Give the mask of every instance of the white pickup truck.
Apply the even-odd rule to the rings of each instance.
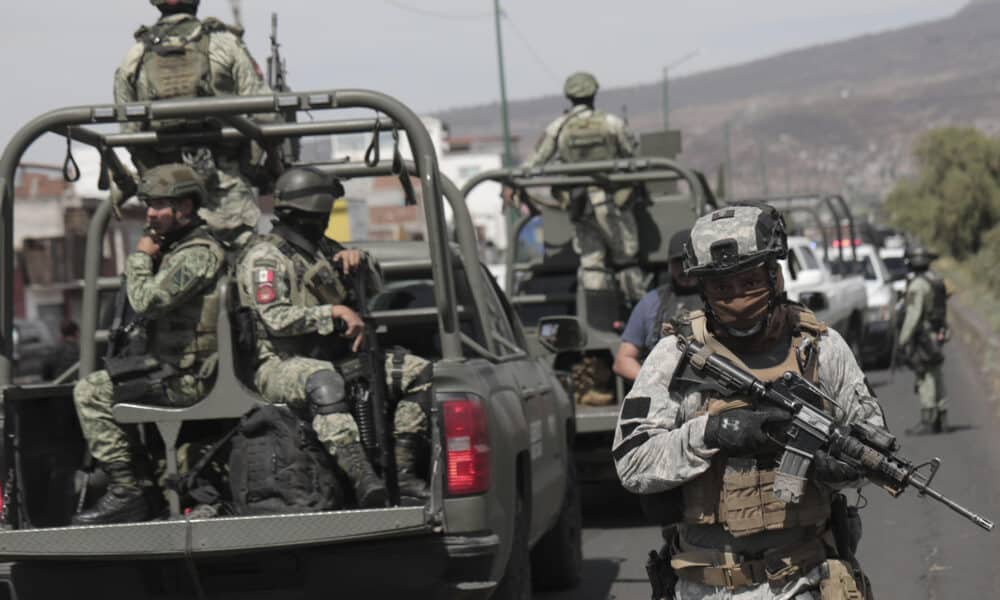
[[[820,319],[834,328],[842,335],[854,351],[856,356],[860,356],[865,327],[867,300],[865,284],[862,276],[853,272],[841,275],[833,273],[824,258],[823,249],[807,238],[792,235],[788,239],[789,259],[780,261],[785,281],[785,286],[789,299],[800,302],[814,311]],[[837,263],[838,249],[829,249],[829,261]],[[845,265],[853,265],[853,258],[847,255]]]

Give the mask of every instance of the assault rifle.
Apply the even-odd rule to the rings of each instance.
[[[270,44],[271,52],[268,58],[267,69],[267,79],[269,87],[276,92],[285,92],[290,91],[286,78],[286,64],[280,54],[280,44],[277,37],[278,27],[278,17],[277,13],[272,13],[271,18],[271,23]]]
[[[356,310],[364,323],[362,350],[357,354],[361,364],[360,370],[368,381],[366,397],[359,405],[357,409],[359,420],[365,420],[370,417],[373,422],[379,460],[390,506],[398,506],[400,501],[397,470],[395,459],[393,433],[391,424],[394,411],[387,392],[387,377],[385,367],[385,355],[380,346],[377,335],[377,324],[368,305],[368,279],[369,273],[368,258],[364,257],[351,277],[354,298],[356,302]]]
[[[740,394],[790,413],[791,420],[774,438],[784,449],[774,483],[774,495],[785,503],[799,503],[804,492],[809,468],[817,452],[822,451],[852,466],[896,498],[910,485],[918,490],[918,495],[934,499],[987,531],[993,530],[993,522],[969,510],[929,486],[941,463],[939,457],[917,465],[897,454],[899,444],[895,437],[885,430],[863,423],[854,423],[848,426],[840,425],[818,406],[835,402],[814,385],[794,372],[787,372],[778,380],[768,383],[763,382],[724,357],[718,355],[699,342],[681,340],[678,345],[683,352],[681,377],[684,381],[704,385],[725,395]]]

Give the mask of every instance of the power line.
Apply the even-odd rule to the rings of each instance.
[[[550,76],[555,83],[560,83],[560,78],[549,66],[535,49],[526,36],[514,22],[506,10],[502,10],[501,14],[508,22],[512,30],[522,42],[528,52],[539,66]]]
[[[384,0],[384,2],[396,8],[416,14],[427,17],[450,20],[477,20],[492,17],[492,12],[460,13],[448,13],[429,10],[409,5],[397,0]]]

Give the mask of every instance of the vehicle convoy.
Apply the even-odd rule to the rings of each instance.
[[[4,401],[3,508],[0,536],[0,581],[19,600],[79,596],[81,590],[99,590],[102,598],[271,598],[367,597],[528,598],[532,587],[565,588],[576,583],[581,565],[581,516],[573,460],[574,406],[536,342],[557,353],[582,347],[583,332],[573,318],[541,320],[546,336],[528,338],[514,309],[478,260],[472,221],[457,188],[439,174],[430,137],[415,114],[396,100],[372,91],[346,90],[67,108],[53,111],[30,122],[12,139],[0,160],[3,187],[0,247],[0,384]],[[69,384],[12,385],[13,279],[13,179],[21,157],[37,136],[49,131],[100,149],[106,157],[113,147],[162,144],[162,132],[116,133],[120,123],[157,119],[215,119],[223,127],[173,134],[172,143],[198,140],[258,141],[266,147],[292,137],[374,131],[372,144],[378,144],[379,128],[405,130],[416,162],[313,164],[342,178],[398,175],[410,200],[410,174],[419,179],[428,241],[353,243],[379,260],[386,283],[369,304],[382,348],[401,346],[433,362],[432,444],[429,467],[431,496],[423,505],[240,517],[193,518],[182,515],[187,504],[171,490],[172,518],[148,522],[80,527],[68,525],[78,503],[99,495],[86,492],[88,462]],[[147,444],[161,436],[170,476],[176,468],[175,452],[204,422],[217,421],[227,429],[262,400],[239,379],[244,358],[235,352],[238,325],[233,279],[225,277],[219,282],[219,361],[215,385],[204,400],[187,409],[120,403],[113,412],[118,422],[143,424]],[[104,236],[113,208],[109,198],[94,213],[88,236],[79,370],[82,377],[97,368],[96,340],[105,336],[97,327],[97,281]],[[329,110],[370,108],[385,116],[362,120],[331,119]],[[244,116],[309,111],[310,120],[258,123]],[[454,211],[457,243],[450,243],[444,220],[443,196]],[[122,177],[121,165],[107,159],[106,166]]]
[[[866,291],[867,305],[861,357],[864,363],[879,367],[888,367],[892,359],[892,355],[896,340],[896,324],[897,318],[895,306],[896,298],[894,277],[886,266],[875,247],[869,244],[862,244],[855,247],[859,271],[863,277]]]
[[[802,236],[793,235],[788,238],[789,258],[781,262],[788,298],[806,305],[824,322],[838,331],[861,359],[869,312],[865,282],[859,270],[861,266],[853,243],[840,245],[839,240],[856,240],[854,221],[846,202],[840,196],[815,194],[761,198],[753,200],[769,203],[785,213],[787,220],[804,216],[822,239],[819,243]],[[833,221],[833,227],[824,225],[819,208],[825,208]],[[830,228],[834,231],[832,240],[827,238]]]
[[[568,212],[548,196],[548,188],[561,189],[592,185],[619,188],[638,185],[640,190],[653,188],[641,184],[654,183],[665,192],[640,194],[634,206],[639,230],[639,266],[651,282],[651,288],[668,281],[668,243],[673,233],[690,226],[698,216],[715,206],[716,201],[703,176],[665,158],[639,158],[566,164],[552,163],[538,167],[503,169],[480,173],[465,184],[462,191],[464,196],[483,181],[496,181],[512,188],[528,212],[510,228],[506,269],[506,290],[524,325],[529,342],[537,350],[541,319],[555,315],[575,315],[585,328],[587,343],[581,351],[553,352],[548,355],[552,365],[562,375],[568,389],[573,389],[571,369],[589,357],[605,367],[612,400],[604,406],[577,404],[575,424],[575,453],[579,479],[583,482],[616,480],[610,449],[621,400],[627,391],[627,382],[612,373],[611,366],[620,342],[621,329],[629,314],[620,290],[610,290],[604,302],[594,302],[595,293],[587,294],[578,281],[579,256],[572,247],[573,226]],[[544,241],[544,251],[533,256],[518,250],[522,236],[529,228],[541,230]]]

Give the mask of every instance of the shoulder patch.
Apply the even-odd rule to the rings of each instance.
[[[649,397],[630,397],[625,399],[621,414],[621,419],[639,419],[646,418],[649,412],[651,400]]]

